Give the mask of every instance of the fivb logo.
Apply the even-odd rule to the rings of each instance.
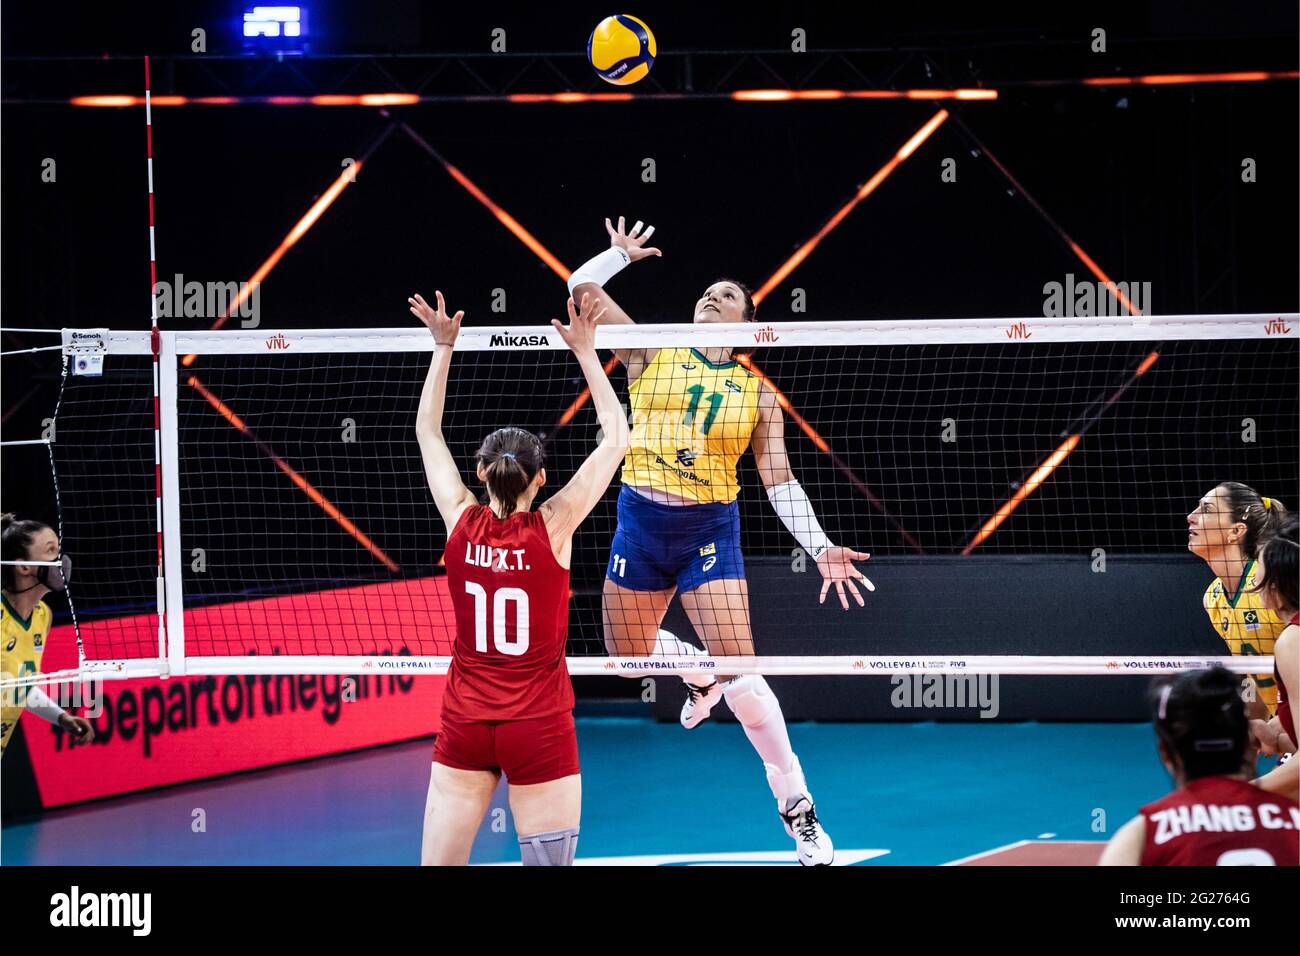
[[[51,898],[50,924],[54,927],[131,927],[134,936],[148,936],[151,931],[151,893],[82,893],[77,885],[72,885],[70,893],[55,893]]]

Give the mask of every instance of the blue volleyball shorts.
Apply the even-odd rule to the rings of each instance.
[[[736,502],[674,506],[653,501],[623,485],[618,501],[618,524],[612,544],[606,577],[618,586],[637,591],[662,591],[675,585],[680,592],[691,591],[712,580],[745,578],[744,565],[740,547],[738,506]]]

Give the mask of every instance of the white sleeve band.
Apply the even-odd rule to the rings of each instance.
[[[797,479],[792,480],[767,489],[769,501],[785,526],[809,555],[815,559],[832,544],[818,522],[808,498]]]
[[[567,283],[570,294],[580,284],[590,282],[602,286],[631,262],[629,254],[622,248],[611,246],[579,267],[569,278]]]
[[[38,686],[33,686],[28,689],[26,701],[26,708],[41,718],[53,724],[58,724],[60,718],[65,712]]]

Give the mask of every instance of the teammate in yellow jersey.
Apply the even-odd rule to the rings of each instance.
[[[59,541],[54,531],[42,523],[30,520],[18,520],[11,514],[0,515],[0,573],[0,636],[2,655],[0,679],[6,681],[38,674],[53,614],[42,598],[51,591],[62,591],[66,585],[63,565],[50,564],[61,560]],[[86,719],[66,713],[38,686],[0,689],[0,757],[4,752],[24,710],[30,710],[86,742],[94,739],[93,727]]]
[[[1204,495],[1188,517],[1188,550],[1202,558],[1216,576],[1204,592],[1203,605],[1217,634],[1224,640],[1233,655],[1273,655],[1275,640],[1287,624],[1265,605],[1258,590],[1256,556],[1259,544],[1279,526],[1287,512],[1281,502],[1262,496],[1244,483],[1222,482]],[[1276,708],[1277,692],[1271,672],[1252,675],[1261,707],[1247,710],[1250,718],[1266,720]]]
[[[698,656],[699,650],[660,628],[670,602],[679,591],[684,611],[710,654],[754,656],[747,588],[739,539],[736,462],[752,444],[756,465],[774,510],[822,574],[821,601],[833,586],[847,611],[849,594],[864,607],[856,581],[873,591],[875,587],[853,564],[870,556],[830,543],[790,466],[784,443],[784,418],[773,393],[733,358],[729,347],[618,350],[616,354],[627,368],[633,422],[629,452],[623,466],[618,518],[602,597],[606,647],[616,655]],[[705,718],[720,699],[726,699],[761,759],[781,817],[802,865],[830,864],[834,846],[819,822],[798,758],[792,749],[780,706],[763,676],[718,677],[697,670],[683,674],[688,691],[681,722],[689,729]],[[654,231],[638,222],[628,232],[621,217],[617,229],[606,219],[611,246],[578,269],[568,281],[573,296],[590,295],[606,308],[604,323],[633,323],[602,286],[629,263],[662,253],[644,245]],[[754,305],[746,287],[726,278],[710,285],[694,306],[695,324],[752,322]]]

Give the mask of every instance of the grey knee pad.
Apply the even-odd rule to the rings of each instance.
[[[575,857],[579,831],[578,827],[564,829],[519,837],[522,862],[524,866],[572,866]]]

